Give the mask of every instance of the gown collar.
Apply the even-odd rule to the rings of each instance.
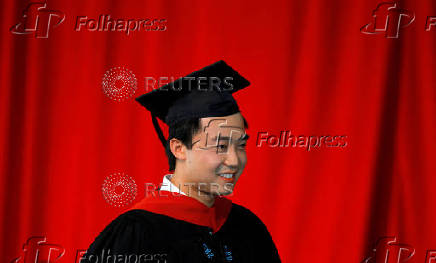
[[[232,201],[224,197],[217,196],[212,207],[208,207],[196,199],[195,198],[161,189],[148,194],[149,195],[133,206],[130,210],[139,209],[146,210],[153,213],[162,214],[176,219],[203,226],[210,227],[215,234],[226,221],[230,213],[232,206]]]

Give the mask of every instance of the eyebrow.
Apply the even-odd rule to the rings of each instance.
[[[217,139],[221,140],[225,140],[229,141],[231,138],[227,136],[215,136],[211,139],[214,141],[218,140]],[[238,139],[238,141],[247,141],[249,139],[249,135],[248,134],[244,134],[241,138]]]

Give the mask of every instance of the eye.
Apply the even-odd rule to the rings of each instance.
[[[217,153],[223,153],[227,152],[228,146],[229,145],[224,144],[220,144],[216,146],[216,149]]]
[[[219,149],[227,149],[227,145],[223,144],[219,145],[216,147]]]

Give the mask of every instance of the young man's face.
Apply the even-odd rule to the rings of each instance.
[[[200,194],[228,195],[232,193],[234,186],[242,173],[247,160],[246,153],[246,141],[248,137],[245,133],[244,122],[241,114],[237,113],[223,117],[210,117],[201,119],[200,131],[193,136],[192,143],[193,141],[192,149],[187,150],[186,159],[186,171],[187,181],[196,183]]]

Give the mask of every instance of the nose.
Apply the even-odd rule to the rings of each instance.
[[[237,152],[234,146],[233,147],[229,147],[227,151],[224,155],[224,164],[228,167],[234,167],[237,169],[239,166],[240,160]]]

